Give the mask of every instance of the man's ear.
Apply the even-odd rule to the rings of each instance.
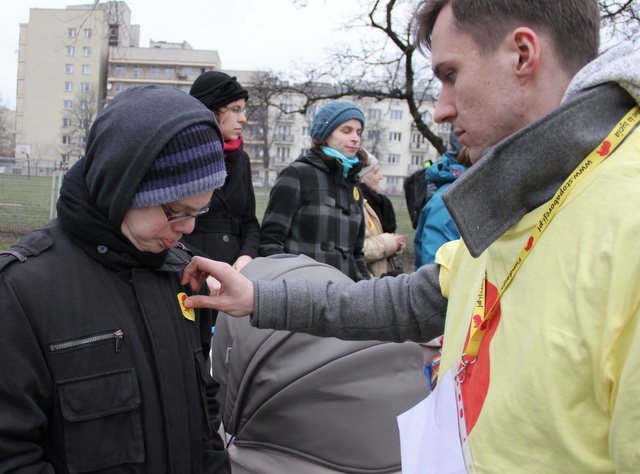
[[[525,82],[533,75],[540,65],[541,55],[541,40],[535,31],[527,27],[517,27],[511,34],[512,44],[518,57],[518,62],[514,65],[516,74]]]

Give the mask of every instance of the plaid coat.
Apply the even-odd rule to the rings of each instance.
[[[363,252],[365,229],[363,215],[363,198],[356,184],[361,165],[355,165],[344,179],[342,175],[343,165],[338,159],[325,155],[320,149],[314,148],[283,170],[274,183],[262,223],[261,232],[260,256],[286,253],[298,255],[303,254],[335,267],[356,281],[370,278]]]

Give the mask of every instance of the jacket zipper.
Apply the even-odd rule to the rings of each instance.
[[[111,332],[96,334],[91,336],[75,339],[53,344],[50,345],[50,351],[53,352],[61,350],[70,349],[80,346],[105,341],[111,339],[115,339],[115,352],[120,352],[121,348],[120,345],[124,335],[122,330],[111,331]]]

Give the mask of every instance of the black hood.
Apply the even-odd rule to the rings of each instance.
[[[86,148],[86,155],[71,167],[65,176],[57,206],[59,218],[65,231],[77,240],[92,245],[105,246],[112,250],[134,256],[139,263],[146,262],[153,267],[161,264],[166,256],[137,251],[120,231],[121,224],[140,183],[158,154],[171,138],[186,127],[199,123],[208,123],[223,140],[213,114],[202,104],[188,94],[173,88],[157,86],[140,86],[128,89],[119,94],[99,113],[90,130]]]

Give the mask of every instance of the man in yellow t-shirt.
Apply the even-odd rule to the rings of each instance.
[[[434,115],[436,122],[451,124],[462,145],[469,148],[473,166],[442,195],[461,235],[461,241],[446,244],[438,253],[436,264],[422,266],[416,273],[354,284],[297,281],[251,282],[217,263],[196,258],[183,276],[196,287],[206,273],[214,275],[223,285],[214,296],[188,298],[187,305],[215,308],[237,316],[251,314],[252,325],[343,338],[425,342],[445,332],[440,372],[458,373],[462,420],[460,431],[467,470],[485,473],[540,472],[638,472],[640,461],[640,296],[637,288],[640,277],[640,138],[638,105],[640,101],[640,51],[629,42],[598,54],[600,16],[596,0],[484,0],[425,0],[416,17],[417,42],[431,52],[432,69],[443,85]],[[437,463],[424,469],[438,473]]]

